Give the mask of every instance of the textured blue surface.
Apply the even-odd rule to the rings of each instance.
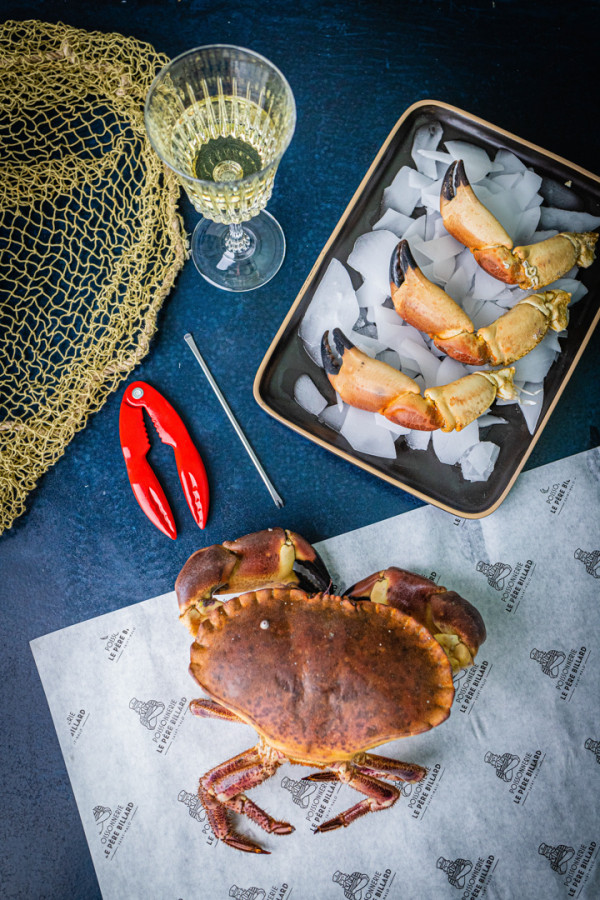
[[[205,533],[198,532],[183,500],[169,450],[155,440],[151,458],[175,510],[180,538],[172,543],[149,523],[134,502],[125,473],[117,432],[122,387],[76,438],[30,498],[27,512],[0,540],[0,598],[2,642],[0,653],[2,812],[0,820],[0,896],[14,898],[96,898],[99,891],[62,757],[28,642],[39,635],[172,589],[174,578],[188,555],[201,546],[272,525],[291,527],[316,541],[419,506],[420,502],[307,441],[261,412],[251,396],[255,372],[311,267],[388,133],[409,104],[428,97],[461,107],[593,171],[598,171],[597,58],[600,6],[597,2],[545,3],[529,2],[349,2],[285,4],[158,0],[154,2],[50,0],[3,3],[4,19],[38,19],[136,36],[171,56],[202,43],[225,42],[251,47],[274,61],[289,78],[299,110],[296,134],[280,168],[270,209],[284,227],[289,249],[282,270],[270,284],[247,296],[225,294],[203,282],[188,262],[164,306],[149,356],[133,375],[157,386],[183,415],[205,459],[212,491],[212,511]],[[587,449],[599,441],[598,385],[600,372],[597,335],[591,342],[528,463],[528,468]],[[286,505],[277,511],[181,338],[190,329]],[[183,207],[189,229],[196,217],[186,200]]]

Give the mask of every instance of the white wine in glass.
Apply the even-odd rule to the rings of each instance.
[[[258,54],[232,45],[210,45],[185,52],[163,68],[152,84],[146,101],[145,122],[150,142],[159,156],[176,174],[197,211],[204,217],[195,228],[192,238],[192,256],[199,272],[214,285],[232,291],[248,291],[265,284],[279,270],[285,254],[285,239],[281,227],[265,209],[272,192],[276,169],[294,133],[296,117],[294,98],[288,82],[275,66]]]

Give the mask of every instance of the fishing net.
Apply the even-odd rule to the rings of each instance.
[[[179,188],[150,147],[145,135],[143,113],[145,96],[155,74],[168,61],[149,45],[117,34],[89,33],[66,26],[29,21],[0,25],[0,533],[24,511],[26,498],[40,477],[62,455],[69,441],[148,351],[160,307],[186,257],[186,241],[177,208]]]

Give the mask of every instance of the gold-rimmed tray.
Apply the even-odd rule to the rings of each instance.
[[[345,263],[359,235],[370,231],[380,214],[383,192],[401,166],[412,165],[411,150],[416,129],[427,124],[441,122],[445,140],[465,140],[492,153],[506,147],[543,177],[568,184],[587,213],[600,216],[600,178],[570,162],[473,115],[442,102],[426,100],[414,104],[400,118],[377,155],[313,267],[261,363],[254,382],[254,398],[267,413],[305,437],[392,484],[436,506],[463,517],[478,518],[490,514],[503,501],[535,445],[574,370],[599,318],[600,262],[580,272],[578,277],[589,291],[572,309],[567,336],[561,340],[562,351],[545,378],[542,410],[532,435],[518,405],[501,406],[501,415],[508,423],[492,425],[485,437],[500,447],[495,467],[486,481],[465,481],[459,467],[440,463],[431,446],[426,450],[412,450],[399,440],[395,459],[378,458],[352,449],[344,437],[298,405],[294,398],[294,385],[301,374],[308,374],[322,395],[332,404],[336,397],[323,371],[310,359],[298,334],[299,325],[332,258]],[[354,288],[362,281],[357,272]]]

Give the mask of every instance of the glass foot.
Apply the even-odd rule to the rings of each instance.
[[[208,219],[202,219],[193,232],[191,246],[193,260],[199,273],[209,282],[219,288],[234,292],[251,291],[269,282],[280,268],[285,255],[285,238],[280,225],[271,214],[264,210],[241,226],[243,234],[237,239],[232,239],[229,225],[214,222]]]

